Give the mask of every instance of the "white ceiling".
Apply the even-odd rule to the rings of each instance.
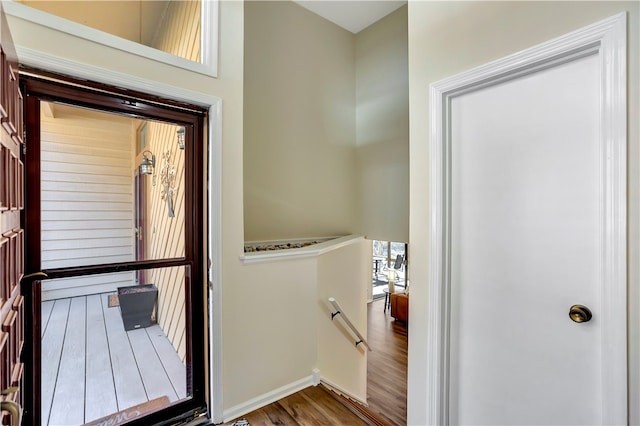
[[[355,34],[407,3],[407,0],[294,0],[295,2],[309,10],[329,20]]]

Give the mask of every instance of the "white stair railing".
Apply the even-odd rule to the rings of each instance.
[[[356,347],[361,343],[366,346],[369,351],[371,351],[371,348],[368,344],[365,339],[357,329],[352,323],[342,309],[338,303],[335,298],[331,297],[328,300],[335,310],[335,312],[331,313],[331,319],[333,320],[336,315],[340,315],[343,321],[349,329],[357,338],[355,342]]]

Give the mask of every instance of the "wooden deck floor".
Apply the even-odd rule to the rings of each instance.
[[[119,307],[108,307],[108,294],[101,294],[42,302],[42,424],[54,426],[79,425],[165,395],[173,402],[186,396],[186,375],[185,366],[158,325],[130,331],[124,330]]]

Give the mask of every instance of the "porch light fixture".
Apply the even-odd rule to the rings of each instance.
[[[152,175],[155,167],[155,155],[148,150],[143,152],[143,157],[141,162],[139,166],[139,175]],[[150,157],[145,155],[146,153],[150,154]]]
[[[185,129],[184,127],[180,127],[177,131],[177,136],[179,149],[184,150],[185,148]]]

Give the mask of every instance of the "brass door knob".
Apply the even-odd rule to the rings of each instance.
[[[590,309],[585,306],[581,305],[572,305],[569,312],[569,316],[573,322],[580,323],[587,322],[591,320],[592,316]]]

